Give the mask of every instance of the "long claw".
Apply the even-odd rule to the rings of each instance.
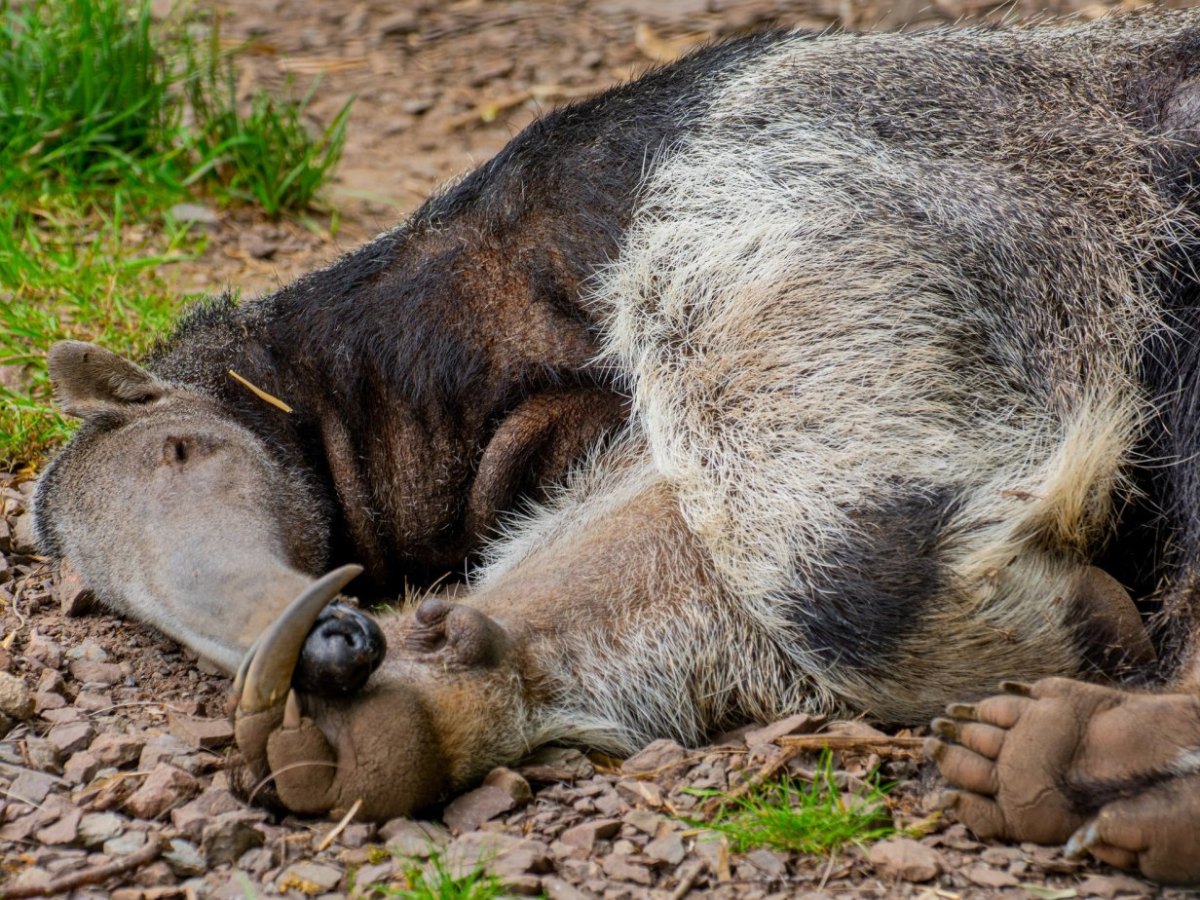
[[[1099,835],[1096,821],[1093,819],[1075,831],[1069,839],[1064,848],[1064,852],[1067,857],[1073,859],[1083,858],[1091,847],[1097,843]]]
[[[1026,697],[1032,696],[1032,685],[1028,683],[1014,680],[1007,680],[1000,683],[1000,687],[1005,693],[1017,696]]]
[[[335,569],[309,585],[260,636],[248,655],[249,663],[243,662],[244,676],[242,680],[239,707],[243,713],[253,714],[275,706],[290,688],[292,678],[304,641],[321,611],[349,582],[363,571],[361,566],[351,564]]]
[[[281,728],[292,730],[299,728],[302,720],[302,715],[298,697],[295,690],[289,690],[287,697]]]

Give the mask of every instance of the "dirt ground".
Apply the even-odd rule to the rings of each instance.
[[[515,893],[559,898],[836,896],[1041,897],[1184,896],[1096,865],[1067,860],[1054,848],[981,843],[936,813],[936,777],[915,756],[913,734],[890,740],[862,722],[827,727],[853,747],[836,758],[845,791],[877,764],[887,779],[902,780],[893,812],[900,825],[924,824],[926,836],[816,857],[760,849],[738,854],[713,834],[687,823],[701,802],[688,788],[730,789],[762,769],[808,774],[815,758],[798,747],[821,724],[805,717],[726,736],[695,752],[661,742],[625,762],[556,749],[441,810],[441,822],[392,821],[382,827],[274,817],[248,806],[229,790],[230,728],[225,717],[226,679],[199,671],[192,656],[150,630],[87,609],[86,596],[33,553],[27,510],[31,482],[0,475],[0,811],[0,897],[47,894],[132,898],[346,895],[376,885],[404,886],[407,870],[436,852],[452,870],[485,860]],[[223,10],[222,33],[229,41],[250,41],[242,89],[321,79],[312,110],[326,121],[352,93],[357,96],[345,157],[329,198],[341,215],[338,232],[294,222],[271,224],[246,211],[221,212],[204,258],[179,268],[180,291],[210,291],[232,286],[248,297],[275,287],[400,220],[436,185],[487,158],[540,111],[611,84],[703,41],[772,23],[820,28],[918,28],[967,20],[1067,14],[1089,17],[1142,3],[990,3],[985,0],[902,0],[894,4],[828,0],[602,0],[598,2],[354,2],[350,0],[243,0]]]

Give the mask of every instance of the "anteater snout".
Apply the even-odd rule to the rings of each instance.
[[[353,608],[335,602],[324,609],[305,640],[292,684],[303,693],[324,696],[338,696],[354,693],[361,689],[382,660],[386,651],[386,642],[383,633],[374,620]]]

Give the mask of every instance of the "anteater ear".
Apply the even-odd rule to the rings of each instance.
[[[130,411],[130,407],[145,404],[165,395],[167,386],[138,365],[94,344],[77,341],[62,341],[53,345],[48,354],[48,366],[57,401],[65,414],[86,419],[121,417]]]

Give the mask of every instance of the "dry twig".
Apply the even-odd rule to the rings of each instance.
[[[146,845],[136,851],[104,865],[92,867],[67,874],[42,884],[19,887],[0,887],[0,900],[50,896],[67,893],[82,886],[101,883],[116,875],[135,869],[152,861],[162,852],[163,842],[160,835],[154,833],[148,837]]]

